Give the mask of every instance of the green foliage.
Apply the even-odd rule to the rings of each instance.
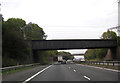
[[[88,49],[85,54],[85,58],[89,60],[92,59],[103,60],[107,53],[107,49]]]
[[[21,29],[20,28],[25,26],[26,24],[27,23],[23,20],[18,18],[9,18],[6,22],[7,27],[11,29],[13,28],[13,29],[17,31]]]
[[[71,53],[69,52],[60,51],[59,53],[58,51],[58,55],[71,55]]]
[[[45,34],[42,28],[38,26],[39,25],[32,23],[27,24],[23,29],[24,34],[25,33],[27,41],[28,40],[43,40],[43,38]]]
[[[41,64],[47,64],[48,62],[48,60],[49,56],[47,51],[39,51],[39,60]]]
[[[1,21],[4,22],[4,19],[1,13],[0,15]]]
[[[21,28],[26,25],[26,22],[24,20],[17,18],[10,18],[6,21],[5,22],[5,27],[3,28],[6,28],[6,33],[9,32],[13,32],[14,33],[15,32],[19,34],[18,36],[23,37],[23,34]]]
[[[2,59],[2,66],[4,67],[17,65],[17,61],[14,59],[10,58],[6,56],[3,56]]]
[[[96,60],[94,59],[99,60],[103,60],[107,53],[107,50],[109,49],[88,49],[85,54],[85,58],[89,60],[94,60],[92,59]],[[106,31],[108,32],[104,32],[101,37],[103,39],[117,39],[117,34],[115,32],[111,31]],[[119,39],[119,38],[118,37],[118,39]]]
[[[50,63],[54,61],[56,61],[57,54],[57,50],[51,50],[53,51],[50,50],[48,51],[40,51],[38,52],[39,58],[39,62],[42,64],[46,64]]]
[[[58,55],[62,55],[63,57],[63,59],[68,60],[69,59],[73,59],[73,55],[72,57],[70,52],[59,51],[61,52],[58,52]]]
[[[2,45],[3,49],[3,65],[12,66],[10,65],[15,65],[17,60],[17,63],[23,63],[23,62],[27,57],[29,54],[27,47],[24,41],[23,32],[22,34],[21,27],[22,27],[26,25],[26,22],[24,20],[17,18],[11,18],[6,21],[3,21],[2,24],[3,24],[2,29],[2,40],[3,38],[2,42],[3,46]],[[7,61],[7,57],[9,62],[10,61],[9,63],[5,61]]]
[[[108,31],[103,33],[101,37],[103,39],[117,39],[117,34],[113,31],[109,31],[108,29]]]
[[[27,63],[26,59],[27,60],[31,60],[32,61],[28,61],[29,63],[34,62],[34,63],[39,62],[42,64],[46,64],[50,62],[51,62],[52,58],[53,60],[57,60],[56,57],[58,56],[56,56],[58,52],[56,51],[58,50],[42,51],[38,51],[37,56],[36,55],[32,55],[35,57],[32,59],[30,54],[32,53],[30,47],[29,49],[25,42],[25,38],[27,40],[44,40],[45,34],[45,33],[42,28],[37,25],[38,24],[32,23],[26,24],[26,23],[23,19],[17,18],[10,18],[6,21],[5,22],[3,16],[2,19],[2,34],[3,42],[2,40],[3,46],[3,66],[10,66],[19,64],[23,64]]]
[[[39,40],[43,39],[43,35],[45,34],[43,30],[42,31],[42,27],[41,29],[37,24],[33,24],[34,28],[32,30],[32,40]]]

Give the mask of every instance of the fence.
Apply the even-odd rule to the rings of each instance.
[[[33,64],[21,65],[16,66],[12,66],[8,67],[0,68],[0,70],[4,71],[7,70],[19,69],[20,68],[32,66],[36,65],[40,65],[40,63],[35,63]]]
[[[83,63],[92,64],[103,65],[107,65],[110,66],[108,65],[115,66],[120,66],[120,61],[86,61]]]

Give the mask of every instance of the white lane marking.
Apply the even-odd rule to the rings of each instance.
[[[35,77],[39,74],[41,73],[52,66],[53,65],[51,65],[47,67],[35,74],[23,82],[21,83],[25,83],[29,81]]]
[[[76,72],[76,70],[72,70],[75,72]]]
[[[119,70],[110,69],[106,68],[98,67],[88,65],[76,64],[77,65],[85,66],[90,67],[101,69],[109,70],[112,71],[116,72],[120,72]]]
[[[87,79],[90,80],[90,78],[86,76],[83,77]]]

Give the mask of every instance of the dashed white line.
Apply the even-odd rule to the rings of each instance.
[[[86,78],[88,80],[90,80],[90,78],[86,76],[83,77]]]
[[[47,67],[37,73],[29,78],[23,82],[21,83],[25,83],[29,81],[35,77],[39,74],[41,73],[52,66],[53,65],[51,65]]]
[[[76,70],[72,70],[75,72],[76,72]]]

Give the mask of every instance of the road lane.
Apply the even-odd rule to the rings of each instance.
[[[24,81],[23,83],[29,82],[29,81],[38,75],[43,72],[47,69],[51,67],[53,65],[51,65],[47,67],[38,72],[29,78]]]
[[[55,65],[50,68],[44,72],[33,79],[30,81],[118,81],[118,72],[110,71],[102,69],[101,69],[90,67],[78,65],[71,64],[73,65]]]
[[[24,81],[25,80],[39,71],[47,67],[49,65],[43,65],[45,66],[41,66],[29,69],[22,71],[11,74],[4,76],[2,76],[2,80],[5,81]]]
[[[28,81],[118,81],[118,72],[102,69],[91,67],[86,66],[82,65],[70,64],[62,64],[60,65],[52,65],[51,67],[47,68],[49,66],[44,66],[31,69],[27,70],[12,74],[9,75],[4,77],[3,78],[4,81],[21,81],[23,82],[28,79],[34,75],[36,75],[31,79]],[[43,70],[45,71],[42,71]]]
[[[83,75],[78,75],[74,70],[70,69],[69,70],[69,65],[53,65],[53,66],[42,73],[31,80],[32,81],[89,81],[82,76]]]
[[[120,73],[117,72],[108,70],[96,68],[83,65],[73,65],[75,66],[70,66],[72,67],[78,71],[78,73],[89,76],[91,79],[91,81],[118,81],[118,74]]]

